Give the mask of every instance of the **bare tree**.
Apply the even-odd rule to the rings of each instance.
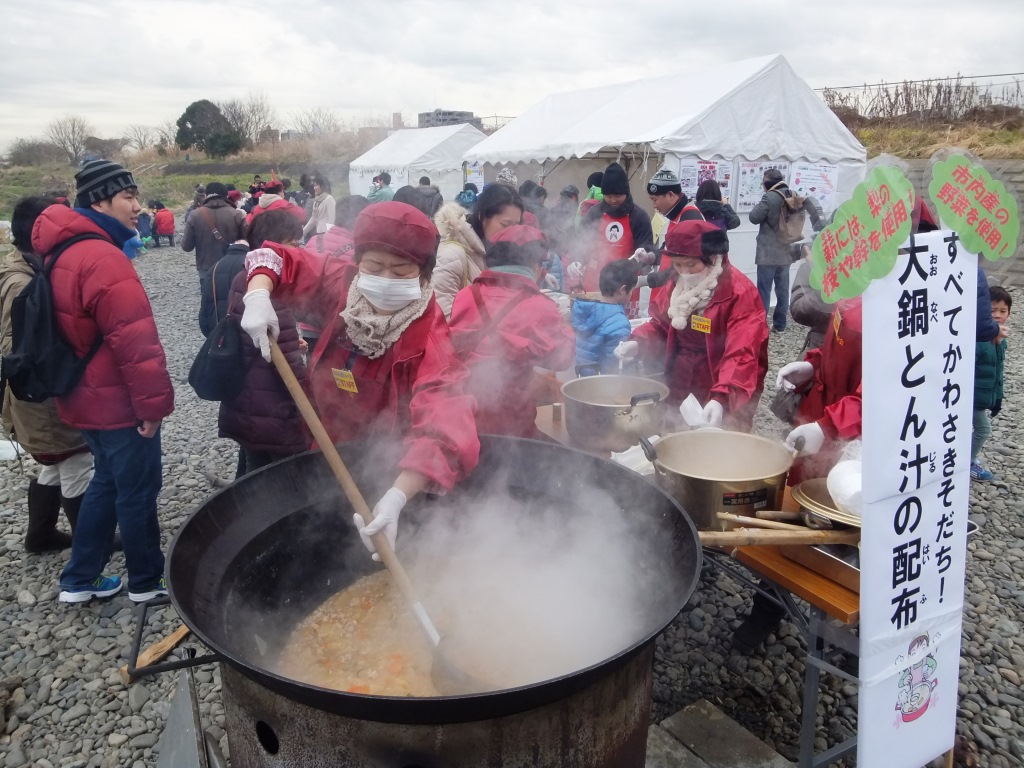
[[[338,133],[341,129],[341,124],[334,111],[321,107],[315,107],[294,114],[291,121],[295,129],[300,133],[310,137],[317,138],[327,135]]]
[[[171,148],[177,147],[175,140],[178,128],[175,120],[171,119],[165,119],[154,129],[157,137],[157,145],[162,147]]]
[[[275,111],[264,94],[251,94],[245,100],[233,99],[217,105],[234,130],[250,144],[258,144],[263,133],[272,127],[276,119]]]
[[[126,129],[125,134],[125,139],[128,145],[137,150],[143,150],[153,146],[157,137],[157,132],[152,127],[137,124],[133,124]]]
[[[81,116],[72,114],[67,114],[51,122],[47,127],[45,133],[50,142],[62,149],[67,156],[70,165],[78,165],[84,153],[86,140],[95,129]]]

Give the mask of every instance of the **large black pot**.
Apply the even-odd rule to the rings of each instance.
[[[646,561],[637,563],[636,578],[650,597],[653,617],[630,645],[601,663],[555,679],[520,688],[469,696],[416,699],[376,697],[334,691],[286,679],[268,671],[266,665],[275,656],[286,632],[324,600],[376,567],[360,544],[351,522],[351,511],[320,452],[311,452],[271,465],[212,495],[188,519],[171,543],[167,564],[171,600],[184,622],[233,669],[257,684],[301,704],[336,715],[370,721],[411,724],[457,723],[499,718],[543,706],[577,693],[643,657],[648,670],[652,640],[681,610],[697,584],[701,558],[699,541],[692,523],[672,498],[634,473],[615,464],[557,445],[513,438],[483,436],[480,466],[444,503],[457,503],[460,495],[479,491],[500,477],[510,493],[525,500],[517,513],[530,514],[529,499],[562,506],[564,515],[588,515],[588,509],[577,500],[597,487],[638,520],[632,535],[642,538],[648,554]],[[371,504],[395,473],[359,442],[338,446],[342,456]],[[411,503],[402,520],[417,512]]]

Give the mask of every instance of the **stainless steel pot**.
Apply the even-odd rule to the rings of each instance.
[[[781,507],[787,475],[793,461],[792,455],[781,443],[751,434],[719,430],[697,430],[664,436],[653,447],[649,441],[641,441],[648,458],[654,465],[657,483],[681,504],[699,530],[729,530],[733,525],[717,517],[719,511],[754,518],[758,510],[776,510]]]
[[[581,377],[563,384],[561,391],[565,402],[564,413],[566,429],[576,446],[589,450],[621,452],[636,444],[641,437],[649,437],[659,431],[658,405],[669,393],[668,387],[655,380],[631,376],[611,375]]]

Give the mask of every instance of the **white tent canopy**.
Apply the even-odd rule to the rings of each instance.
[[[366,194],[374,177],[386,170],[392,177],[391,187],[396,189],[407,184],[415,186],[421,176],[428,176],[433,184],[439,187],[446,201],[451,201],[462,188],[462,156],[485,138],[485,134],[469,123],[449,126],[417,129],[404,129],[396,131],[350,164],[349,181],[351,194]]]
[[[776,55],[719,65],[707,72],[691,72],[550,95],[464,154],[466,162],[509,163],[579,158],[610,148],[647,147],[656,152],[704,158],[765,158],[837,163],[847,160],[865,161],[865,149],[790,66],[782,55]]]
[[[729,233],[731,261],[743,271],[753,276],[756,228],[746,216],[760,195],[761,171],[750,166],[762,163],[780,168],[793,187],[810,164],[828,180],[816,189],[829,191],[825,214],[849,197],[863,177],[867,150],[779,54],[720,65],[703,72],[689,72],[550,95],[465,153],[464,159],[493,179],[499,165],[512,165],[521,183],[531,177],[554,191],[569,183],[583,190],[587,176],[619,157],[627,169],[635,201],[651,212],[645,188],[647,180],[662,166],[681,174],[699,161],[715,161],[724,189],[743,223]],[[692,174],[683,188],[692,196],[695,186]]]

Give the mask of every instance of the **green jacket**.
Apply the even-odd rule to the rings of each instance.
[[[997,402],[1003,400],[1004,361],[1008,342],[1004,339],[998,345],[991,342],[976,342],[975,381],[974,409],[991,409],[995,407]]]
[[[589,200],[603,201],[603,193],[601,187],[594,186],[589,188],[588,194],[580,204],[577,209],[575,224],[577,230],[580,226],[582,221],[582,215],[581,211],[584,203]]]
[[[367,200],[371,203],[389,201],[393,199],[395,193],[391,186],[389,185],[376,189],[371,189],[366,196]]]

